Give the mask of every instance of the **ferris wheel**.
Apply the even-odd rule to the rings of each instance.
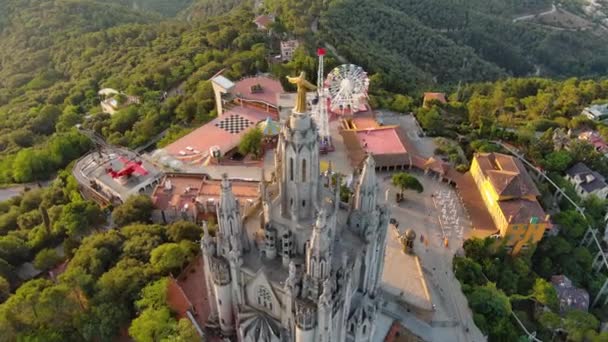
[[[333,69],[328,75],[326,83],[328,88],[331,104],[331,110],[335,112],[349,110],[353,112],[359,111],[360,105],[362,100],[367,97],[367,93],[369,85],[369,79],[366,72],[359,66],[351,64],[343,64]]]

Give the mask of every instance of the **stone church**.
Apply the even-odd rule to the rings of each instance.
[[[387,207],[378,204],[378,187],[373,158],[369,156],[360,170],[355,191],[348,211],[340,206],[340,184],[330,172],[321,174],[319,162],[319,134],[309,112],[298,105],[281,130],[275,157],[276,171],[272,181],[263,180],[260,186],[261,206],[258,213],[243,218],[229,181],[224,177],[217,213],[218,230],[215,237],[211,237],[206,226],[204,237],[201,242],[211,314],[210,320],[218,325],[225,334],[244,342],[277,341],[312,342],[371,341],[380,304],[379,283],[382,274],[389,215]]]

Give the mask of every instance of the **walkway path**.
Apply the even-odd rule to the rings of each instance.
[[[557,7],[553,2],[551,10],[545,11],[538,14],[534,14],[524,15],[513,19],[513,23],[520,21],[528,20],[543,16],[552,14],[557,11]]]

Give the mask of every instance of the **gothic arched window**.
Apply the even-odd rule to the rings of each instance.
[[[302,162],[302,182],[306,182],[306,159],[303,159]]]
[[[290,163],[289,167],[290,171],[290,181],[293,181],[294,179],[294,162],[293,158],[290,158]]]
[[[258,290],[258,296],[257,300],[259,305],[267,309],[272,310],[273,308],[272,301],[272,297],[269,291],[269,290],[264,287],[259,287]]]

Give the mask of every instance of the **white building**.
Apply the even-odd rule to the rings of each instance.
[[[296,50],[299,46],[300,45],[298,40],[293,39],[291,40],[281,41],[280,43],[281,57],[282,61],[290,61],[292,60]]]
[[[262,206],[256,214],[242,219],[238,203],[226,178],[222,182],[217,214],[219,228],[216,237],[210,237],[205,226],[205,234],[201,244],[206,273],[206,283],[210,300],[210,324],[216,323],[225,335],[236,336],[239,341],[253,342],[266,341],[324,342],[355,341],[372,341],[381,300],[379,286],[384,265],[385,244],[389,220],[388,208],[378,204],[378,186],[373,158],[369,156],[365,161],[357,181],[356,191],[349,210],[341,209],[339,204],[340,186],[332,184],[331,174],[320,174],[319,161],[319,135],[310,114],[293,112],[282,128],[275,157],[276,179],[270,182],[263,181],[260,188]]]
[[[581,114],[584,115],[590,119],[596,121],[607,121],[608,119],[608,104],[605,104],[601,105],[592,105],[584,109]]]
[[[583,163],[577,163],[566,171],[566,179],[570,181],[575,187],[576,192],[580,197],[585,198],[594,195],[601,199],[606,199],[608,196],[608,185],[602,175],[597,172],[592,170]]]

